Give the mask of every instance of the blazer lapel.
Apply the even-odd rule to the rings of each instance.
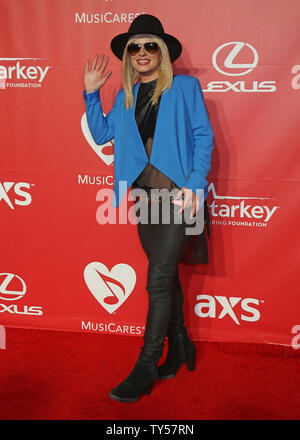
[[[142,150],[146,157],[148,157],[147,156],[143,142],[137,125],[135,117],[135,112],[137,99],[138,91],[140,86],[140,82],[139,82],[133,86],[134,105],[133,108],[130,108],[130,122],[132,126],[132,130],[136,139],[136,141],[139,146],[139,148],[142,148]]]

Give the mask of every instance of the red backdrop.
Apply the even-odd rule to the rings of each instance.
[[[146,289],[147,260],[139,242],[136,226],[131,224],[102,225],[97,221],[98,191],[113,185],[113,144],[95,147],[87,131],[83,98],[83,70],[85,61],[102,52],[110,57],[107,69],[114,72],[101,92],[104,111],[110,110],[117,92],[121,86],[121,63],[110,51],[110,40],[119,33],[126,32],[135,16],[142,13],[154,14],[160,18],[167,32],[176,36],[183,44],[182,56],[174,63],[174,73],[195,75],[200,81],[215,137],[208,201],[212,220],[212,233],[209,241],[210,263],[202,266],[180,265],[180,275],[185,295],[184,312],[193,339],[291,344],[293,326],[299,323],[299,236],[298,232],[299,163],[297,156],[299,146],[300,40],[300,6],[298,0],[234,1],[183,0],[179,2],[152,0],[106,0],[0,0],[0,62],[1,150],[0,205],[1,225],[0,324],[7,326],[142,335],[148,301]]]

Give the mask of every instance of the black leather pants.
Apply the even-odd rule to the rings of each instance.
[[[137,224],[140,241],[149,261],[147,279],[147,288],[149,304],[144,337],[144,345],[138,361],[146,364],[157,363],[162,354],[165,338],[169,334],[184,326],[183,303],[183,295],[180,283],[178,269],[178,264],[183,252],[191,237],[185,233],[186,224],[183,217],[181,224],[176,224],[174,220],[180,207],[179,205],[175,205],[171,202],[169,207],[163,203],[147,198],[142,202],[148,204],[148,224],[142,223]],[[164,224],[162,220],[162,214],[165,209],[170,209],[170,223]],[[151,211],[156,209],[158,213],[158,224],[151,223]],[[140,212],[136,207],[136,213]]]

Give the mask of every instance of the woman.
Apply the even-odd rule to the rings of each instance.
[[[180,56],[182,49],[180,42],[174,37],[165,33],[161,23],[154,15],[142,14],[133,21],[128,31],[113,38],[110,49],[122,61],[123,75],[123,87],[117,94],[112,110],[104,118],[100,99],[99,92],[112,73],[103,73],[109,59],[102,55],[94,58],[91,66],[86,61],[84,79],[84,97],[89,128],[96,143],[103,144],[114,138],[114,166],[115,176],[113,205],[118,206],[129,187],[143,189],[143,194],[135,205],[136,214],[148,206],[147,219],[150,223],[138,222],[137,227],[141,244],[149,260],[147,282],[149,305],[142,347],[137,361],[127,378],[110,392],[110,398],[124,402],[134,402],[143,394],[149,394],[155,380],[174,377],[180,366],[185,362],[189,370],[195,370],[195,346],[187,335],[183,313],[183,297],[178,272],[178,262],[202,263],[208,261],[205,235],[204,231],[195,235],[186,234],[187,216],[180,223],[177,219],[187,212],[190,218],[196,218],[207,195],[207,175],[210,169],[211,152],[213,148],[213,134],[204,103],[202,90],[197,78],[187,75],[173,75],[171,63]],[[158,367],[166,335],[168,339],[168,350],[166,362]],[[158,223],[151,222],[151,215],[155,208],[158,213]],[[205,200],[204,209],[207,228],[209,224],[208,208]],[[199,198],[199,190],[204,191],[204,199]],[[164,221],[166,212],[170,215],[168,223]],[[160,198],[155,191],[163,190],[163,194]],[[126,184],[121,189],[117,186],[121,181]]]

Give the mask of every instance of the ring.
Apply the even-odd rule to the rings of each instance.
[[[91,70],[94,70],[95,68],[96,67],[92,67]]]

